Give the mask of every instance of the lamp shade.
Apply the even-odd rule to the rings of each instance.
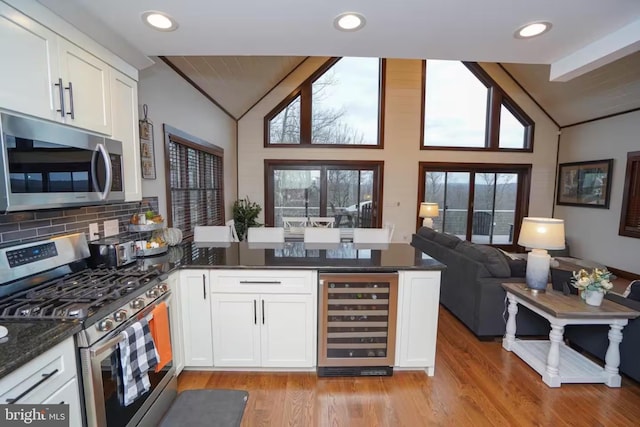
[[[518,244],[525,247],[535,249],[547,249],[556,250],[565,248],[565,242],[564,219],[547,218],[525,217],[523,220],[518,241]]]
[[[431,218],[439,216],[439,208],[438,203],[432,202],[423,202],[420,204],[419,217],[424,218]]]

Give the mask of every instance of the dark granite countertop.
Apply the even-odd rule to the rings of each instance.
[[[225,268],[248,269],[313,269],[322,271],[383,272],[402,270],[443,270],[447,266],[429,257],[420,250],[408,244],[396,243],[374,247],[373,245],[361,246],[350,243],[343,243],[332,245],[312,245],[301,242],[290,242],[265,248],[263,244],[249,244],[245,242],[224,244],[184,242],[180,245],[169,248],[168,252],[160,256],[144,258],[140,263],[150,265],[165,263],[164,271],[170,271],[176,268]]]
[[[77,322],[68,322],[40,320],[32,321],[0,321],[0,324],[8,329],[8,335],[0,340],[0,379],[18,368],[81,330],[81,324]]]
[[[446,266],[424,254],[421,250],[404,243],[395,243],[379,246],[359,246],[352,243],[342,243],[334,245],[313,245],[302,242],[286,242],[275,247],[266,247],[262,244],[251,245],[245,242],[227,244],[223,247],[219,244],[212,243],[206,244],[187,241],[177,246],[170,247],[166,253],[160,255],[137,259],[141,269],[156,268],[168,273],[180,268],[208,268],[261,269],[312,269],[324,272],[388,272],[402,270],[444,270]],[[5,340],[0,340],[0,379],[52,347],[80,331],[82,327],[80,323],[40,320],[15,322],[11,321],[0,321],[2,325],[8,328],[9,333]]]

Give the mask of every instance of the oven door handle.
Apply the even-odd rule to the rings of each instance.
[[[125,338],[122,332],[115,337],[102,344],[99,347],[90,349],[90,353],[91,357],[96,357],[108,350],[109,350],[114,346],[125,339]]]

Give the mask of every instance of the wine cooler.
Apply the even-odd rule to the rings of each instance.
[[[397,273],[343,273],[339,274],[321,274],[319,278],[321,295],[320,302],[318,357],[318,376],[349,376],[392,375],[395,353],[395,341],[398,277]]]

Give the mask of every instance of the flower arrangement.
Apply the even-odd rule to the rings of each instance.
[[[595,291],[604,294],[613,288],[613,285],[610,280],[612,274],[606,269],[601,269],[595,268],[589,273],[584,269],[579,270],[577,273],[573,271],[573,278],[571,282],[572,285],[581,291]]]

